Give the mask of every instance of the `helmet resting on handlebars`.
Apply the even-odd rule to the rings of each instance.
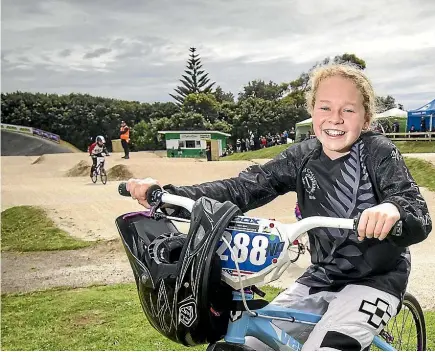
[[[119,217],[116,221],[136,282],[139,298],[144,312],[152,326],[169,339],[187,346],[216,342],[225,335],[229,320],[232,298],[232,289],[221,280],[221,264],[216,251],[223,232],[235,215],[241,215],[240,209],[230,202],[222,203],[203,197],[196,201],[191,216],[191,223],[188,235],[179,233],[171,221],[165,218],[156,219],[137,215]]]

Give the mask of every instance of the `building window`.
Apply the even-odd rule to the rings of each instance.
[[[199,147],[201,146],[201,141],[196,141],[196,146]]]
[[[178,143],[178,147],[180,148],[184,148],[185,146],[184,141],[179,140]]]
[[[188,148],[195,148],[195,141],[187,140],[185,142],[185,147]]]

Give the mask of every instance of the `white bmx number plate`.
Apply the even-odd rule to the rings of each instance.
[[[239,277],[235,262],[237,261],[242,278],[244,286],[256,284],[264,284],[278,278],[273,275],[267,278],[270,280],[266,282],[266,278],[272,272],[279,270],[286,263],[288,243],[277,231],[277,222],[264,219],[245,217],[236,217],[230,224],[224,233],[223,237],[229,242],[234,254],[233,256],[224,241],[220,240],[217,254],[220,256],[222,268],[222,276],[223,280],[236,289],[240,288]]]

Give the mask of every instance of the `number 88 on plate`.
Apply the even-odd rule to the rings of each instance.
[[[276,229],[275,222],[269,220],[249,217],[235,217],[223,234],[223,236],[230,244],[233,254],[229,249],[226,243],[222,239],[219,243],[217,254],[220,256],[223,275],[226,276],[238,277],[235,261],[237,261],[241,275],[245,277],[249,277],[263,271],[268,272],[271,266],[274,266],[283,252],[285,245],[284,241]]]

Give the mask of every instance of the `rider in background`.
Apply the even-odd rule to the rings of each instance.
[[[357,231],[332,228],[318,228],[308,231],[312,264],[292,286],[278,296],[272,303],[314,314],[321,314],[322,318],[314,327],[282,321],[273,321],[276,325],[304,344],[303,350],[368,350],[374,337],[380,333],[389,320],[397,314],[406,289],[411,267],[408,246],[425,240],[432,228],[428,207],[397,148],[387,137],[369,130],[370,123],[376,113],[375,96],[371,82],[359,68],[349,65],[327,65],[312,71],[306,97],[308,110],[312,117],[315,137],[294,144],[265,165],[252,165],[237,177],[191,186],[177,187],[169,184],[163,187],[167,192],[196,200],[204,196],[223,202],[231,201],[244,212],[265,205],[277,197],[291,191],[296,192],[301,217],[320,216],[351,218],[361,215]],[[147,208],[146,193],[149,186],[158,182],[152,179],[140,180],[131,179],[126,186],[133,198]],[[257,350],[270,349],[260,341],[250,337],[245,340],[248,346]],[[398,220],[403,221],[403,234],[399,237],[388,235]],[[184,215],[173,206],[174,216]]]
[[[89,155],[91,156],[93,163],[90,173],[90,177],[92,177],[94,171],[97,165],[97,158],[99,157],[103,157],[103,153],[104,153],[108,156],[110,155],[109,154],[105,145],[105,140],[103,136],[97,136],[94,143],[91,144],[88,149]]]

